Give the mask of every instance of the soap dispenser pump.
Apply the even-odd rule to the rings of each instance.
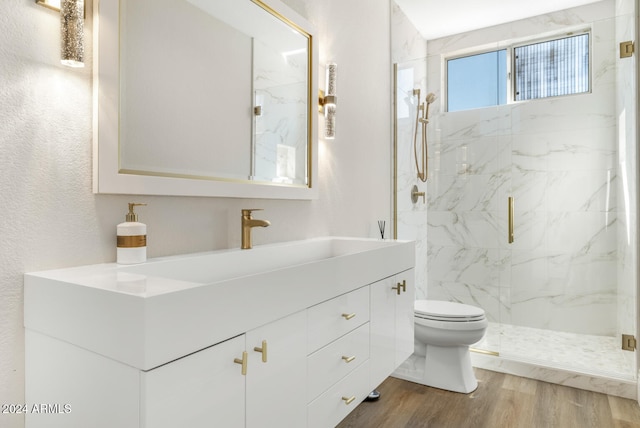
[[[146,224],[138,222],[138,216],[135,212],[135,206],[144,206],[147,204],[139,203],[128,203],[129,211],[126,216],[126,221],[117,225],[117,264],[133,264],[145,262],[147,258],[146,251],[146,240],[147,228]]]

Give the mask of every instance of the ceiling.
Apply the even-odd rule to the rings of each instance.
[[[601,0],[445,0],[394,0],[426,40],[433,39],[530,17],[591,3],[595,3]]]

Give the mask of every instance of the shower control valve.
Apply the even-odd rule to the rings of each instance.
[[[414,204],[418,202],[418,198],[422,196],[423,202],[424,203],[426,203],[426,199],[425,192],[422,192],[418,191],[418,189],[417,185],[414,185],[412,189],[411,195],[411,199]]]

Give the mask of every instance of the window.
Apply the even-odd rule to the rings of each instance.
[[[576,36],[518,47],[514,48],[515,72],[515,101],[589,92],[589,34]]]
[[[506,104],[507,100],[507,50],[501,50],[447,60],[447,93],[448,111],[455,111]]]
[[[565,37],[552,40],[448,59],[446,61],[447,87],[447,110],[451,112],[477,108],[502,105],[512,101],[520,101],[588,92],[590,87],[589,76],[589,32],[575,36]],[[509,64],[513,67],[513,81],[510,81]]]

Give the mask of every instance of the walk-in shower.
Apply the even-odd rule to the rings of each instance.
[[[623,338],[637,338],[637,182],[637,57],[620,58],[620,43],[636,39],[637,9],[635,0],[606,0],[555,13],[436,40],[424,41],[426,55],[416,56],[416,35],[400,8],[394,8],[392,36],[395,98],[395,197],[396,237],[417,240],[416,298],[456,301],[482,307],[491,321],[486,338],[476,345],[475,365],[635,398],[637,379],[637,351],[623,350]],[[589,33],[590,90],[580,94],[519,101],[514,96],[501,105],[447,112],[446,59],[475,51],[505,50],[577,31]],[[420,105],[413,93],[415,88],[436,93],[427,129],[429,143],[427,182],[415,178],[420,169],[414,163],[414,141]],[[425,200],[411,201],[411,188],[416,185],[426,196]]]

